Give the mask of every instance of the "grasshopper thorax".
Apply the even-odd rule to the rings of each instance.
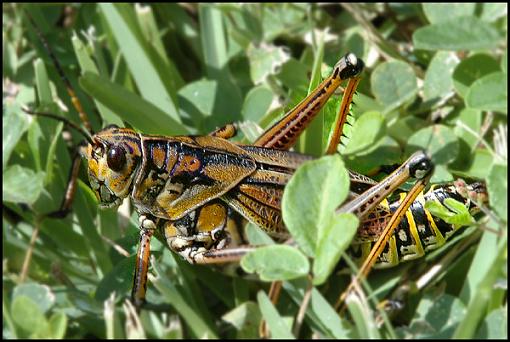
[[[93,143],[87,145],[85,151],[81,154],[88,160],[88,175],[90,184],[98,199],[101,207],[115,207],[121,204],[123,198],[128,196],[132,187],[133,180],[141,162],[141,144],[139,134],[130,129],[110,126],[92,136]]]

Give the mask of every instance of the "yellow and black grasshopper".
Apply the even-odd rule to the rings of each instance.
[[[282,222],[280,208],[284,187],[296,169],[311,157],[288,151],[300,134],[343,81],[349,80],[340,111],[341,119],[336,131],[341,132],[364,63],[353,54],[346,54],[335,66],[330,76],[293,109],[264,133],[250,146],[227,141],[235,132],[234,126],[229,125],[206,136],[185,136],[175,137],[144,135],[128,128],[108,127],[94,134],[82,131],[87,138],[87,144],[81,147],[79,154],[87,160],[89,181],[102,207],[116,207],[127,197],[131,199],[139,215],[141,234],[132,297],[137,304],[144,302],[150,251],[150,238],[156,232],[162,235],[170,248],[192,263],[222,263],[236,261],[255,247],[244,245],[245,241],[237,226],[229,226],[229,218],[238,213],[258,225],[271,235],[284,241],[290,237]],[[362,220],[355,248],[364,258],[378,239],[382,238],[369,262],[389,266],[421,256],[428,250],[441,246],[455,228],[432,216],[423,207],[423,201],[453,197],[461,199],[455,187],[444,187],[429,191],[422,200],[415,202],[429,178],[433,168],[431,161],[424,152],[418,152],[383,181],[378,183],[355,172],[350,173],[352,193],[348,202],[339,208],[338,212],[355,212]],[[384,202],[388,196],[410,177],[419,179],[417,184],[404,201]],[[70,209],[80,157],[76,157],[72,177],[62,207],[64,211]],[[340,134],[328,146],[328,153],[335,152]],[[484,193],[483,185],[471,185],[471,191]],[[383,232],[385,226],[396,231]],[[55,58],[57,69],[62,70]],[[371,268],[367,263],[364,272]]]

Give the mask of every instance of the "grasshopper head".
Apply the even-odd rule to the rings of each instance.
[[[95,134],[92,138],[94,144],[88,144],[85,151],[81,152],[88,162],[88,173],[90,184],[100,202],[100,207],[107,208],[117,206],[121,204],[123,198],[129,195],[133,179],[140,164],[141,158],[140,136],[131,129],[119,128],[112,125]]]

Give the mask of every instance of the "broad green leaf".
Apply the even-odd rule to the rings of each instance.
[[[86,92],[109,108],[123,119],[145,134],[150,134],[177,135],[186,134],[187,130],[178,122],[174,120],[163,112],[157,107],[133,93],[101,76],[96,75],[86,71],[80,79],[80,84]]]
[[[506,74],[502,72],[498,72],[496,73],[490,74],[483,77],[474,82],[468,90],[466,94],[466,102],[467,106],[476,109],[487,111],[497,111],[507,114],[507,104],[508,100],[507,87],[508,79]]]
[[[307,25],[306,15],[307,17],[307,10],[303,4],[291,3],[283,3],[279,6],[264,6],[261,21],[263,27],[264,37],[264,41],[272,41],[277,37],[286,35],[296,31],[310,29]]]
[[[448,198],[444,202],[444,206],[437,201],[429,201],[425,203],[425,208],[430,211],[432,215],[440,218],[444,221],[449,224],[461,226],[466,226],[474,223],[474,220],[470,214],[468,208],[466,208],[464,204],[455,200],[456,199]]]
[[[241,112],[242,116],[245,120],[251,120],[257,123],[265,115],[269,108],[273,100],[273,94],[270,89],[264,86],[258,86],[251,89],[246,96],[243,105]]]
[[[362,113],[370,111],[377,111],[381,112],[384,110],[384,106],[372,97],[363,94],[360,89],[353,97],[355,105],[350,108],[356,113]],[[363,86],[365,82],[361,82],[361,86]],[[368,75],[362,77],[368,77]],[[364,91],[368,91],[368,89]]]
[[[179,90],[178,94],[179,96],[179,103],[181,110],[185,112],[188,116],[196,122],[201,120],[206,116],[213,114],[215,100],[217,91],[217,81],[202,79],[188,84]]]
[[[63,312],[57,312],[52,315],[49,320],[49,328],[51,335],[52,338],[57,339],[61,339],[65,337],[68,322],[66,314]]]
[[[272,338],[277,339],[293,339],[295,338],[292,334],[289,326],[286,322],[280,315],[265,293],[262,291],[257,292],[257,298],[260,309],[263,317],[270,331]]]
[[[309,263],[306,257],[297,249],[291,246],[285,245],[269,245],[271,246],[260,247],[244,256],[241,260],[241,265],[246,272],[259,274],[261,280],[265,281],[288,280],[293,279],[307,275],[309,271]]]
[[[425,76],[423,88],[424,95],[423,97],[425,101],[430,100],[439,100],[445,98],[451,91],[453,89],[452,74],[455,68],[459,62],[459,58],[454,53],[445,51],[438,51],[430,63]]]
[[[45,176],[45,172],[39,172],[35,173],[33,170],[17,165],[13,165],[6,168],[2,176],[3,190],[3,201],[18,203],[25,203],[29,205],[33,204],[37,200],[43,189],[43,185]]]
[[[456,175],[466,178],[486,179],[488,177],[489,171],[488,165],[492,165],[493,161],[493,154],[486,150],[482,149],[478,149],[473,153],[471,162],[467,165],[461,165],[464,167],[462,169],[458,168],[458,165],[456,165]]]
[[[455,69],[453,76],[453,81],[456,91],[463,97],[465,97],[468,90],[473,83],[484,76],[494,72],[499,71],[499,66],[496,60],[488,54],[479,53],[468,57],[460,62]]]
[[[19,333],[17,330],[11,314],[10,309],[9,311],[10,304],[9,300],[4,298],[2,302],[3,320],[3,338],[6,339],[12,339],[17,338],[19,337]]]
[[[487,186],[489,195],[489,199],[491,206],[495,211],[503,220],[507,221],[507,215],[508,185],[508,175],[507,164],[495,163],[490,168],[489,174],[487,180]]]
[[[28,297],[33,300],[33,302],[37,304],[43,314],[47,312],[51,308],[55,302],[55,295],[48,286],[35,283],[24,283],[26,284],[21,284],[15,287],[13,293],[13,298],[23,295]]]
[[[24,295],[21,295],[14,298],[12,302],[11,309],[11,313],[13,321],[27,334],[37,334],[41,332],[47,331],[48,323],[43,313],[37,304],[30,298]]]
[[[445,294],[435,298],[428,296],[421,301],[417,309],[417,315],[419,318],[413,321],[415,326],[417,327],[421,324],[426,324],[429,329],[421,332],[417,331],[416,337],[427,338],[449,338],[453,335],[454,329],[465,314],[466,310],[465,305],[457,298],[447,294]]]
[[[29,120],[27,116],[21,113],[21,108],[16,104],[10,106],[4,106],[4,111],[2,123],[3,129],[2,134],[3,148],[2,146],[3,154],[3,169],[4,171],[10,156],[16,145],[25,132],[29,126]]]
[[[453,224],[468,225],[475,222],[471,216],[469,210],[464,203],[458,201],[452,198],[448,198],[444,200],[444,205],[450,210],[456,214],[449,219],[447,223]]]
[[[325,228],[319,230],[320,234],[318,240],[316,255],[313,265],[313,281],[314,285],[320,285],[325,282],[338,262],[342,253],[346,250],[356,233],[359,222],[358,218],[353,214],[346,214],[332,215],[330,223]]]
[[[297,60],[291,57],[286,63],[282,64],[280,71],[275,75],[283,84],[286,87],[293,90],[306,87],[309,81],[309,77],[307,75],[311,70],[311,65],[306,65]]]
[[[352,155],[361,156],[368,154],[374,150],[379,146],[386,131],[386,128],[383,115],[378,112],[368,112],[361,115],[355,122],[352,128],[352,133],[348,140],[344,150],[343,150],[342,154],[348,156]]]
[[[347,157],[345,159],[345,163],[347,167],[363,174],[366,174],[382,165],[393,165],[401,162],[401,149],[398,143],[392,138],[388,136],[384,136],[378,147],[368,154],[359,156]]]
[[[385,106],[384,112],[386,113],[393,109],[413,100],[418,90],[416,77],[413,70],[408,64],[398,61],[387,62],[382,63],[376,67],[371,76],[371,83],[372,91],[378,102]]]
[[[266,245],[273,244],[275,243],[267,233],[262,229],[258,226],[250,222],[251,223],[248,223],[245,229],[246,231],[246,236],[251,245]]]
[[[273,75],[280,71],[282,65],[289,60],[289,53],[287,52],[281,47],[270,45],[262,45],[258,47],[251,45],[250,44],[246,52],[250,62],[250,72],[251,78],[254,84],[257,85],[264,83],[269,75]]]
[[[455,159],[459,150],[459,145],[458,140],[451,128],[443,125],[433,125],[420,130],[411,136],[408,140],[408,144],[406,150],[406,154],[409,155],[413,152],[419,149],[425,149],[435,164],[447,164]]]
[[[429,201],[425,203],[425,209],[429,210],[430,212],[433,216],[441,218],[443,220],[445,220],[454,215],[452,212],[451,212],[437,200],[433,200],[435,201]]]
[[[454,20],[430,25],[418,28],[413,35],[413,42],[416,49],[431,50],[448,50],[452,51],[480,49],[491,49],[496,47],[499,43],[501,39],[497,31],[489,24],[475,17],[468,16],[466,17],[459,17]]]
[[[481,127],[482,121],[482,112],[480,111],[468,108],[462,108],[459,112],[459,114],[455,121],[454,131],[458,138],[463,141],[473,150],[474,150],[479,141],[479,137],[468,132],[466,130],[463,126],[467,126],[469,128],[474,132],[479,132]],[[458,125],[459,122],[464,125]],[[466,152],[461,154],[467,154]]]
[[[249,301],[241,304],[233,309],[222,316],[222,319],[235,327],[237,331],[236,338],[250,338],[258,335],[258,326],[260,322],[261,318],[261,314],[258,306],[253,302]]]
[[[423,3],[423,10],[429,22],[433,24],[455,20],[459,17],[470,16],[474,14],[476,5],[475,3]]]
[[[390,121],[387,129],[390,136],[397,141],[402,145],[405,145],[409,136],[410,136],[427,125],[428,123],[424,120],[415,116],[409,115],[399,119],[395,122],[391,124],[391,118],[387,118],[387,121]]]
[[[481,15],[481,19],[488,22],[493,22],[499,19],[500,18],[508,15],[508,4],[504,3],[483,3],[483,7]]]
[[[430,182],[434,184],[438,183],[440,184],[450,182],[452,182],[454,179],[452,175],[448,170],[446,166],[444,165],[438,164],[440,165],[435,165],[433,174],[431,178]]]
[[[327,225],[333,212],[343,201],[347,195],[348,189],[348,175],[342,161],[338,155],[324,157],[304,163],[294,174],[285,189],[282,202],[282,215],[286,226],[302,250],[309,256],[315,255],[317,245],[318,231]]]

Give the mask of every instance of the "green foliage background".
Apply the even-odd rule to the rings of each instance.
[[[86,337],[257,337],[260,317],[267,319],[273,337],[365,338],[370,337],[507,338],[507,247],[507,4],[283,4],[29,5],[3,4],[3,337],[81,338]],[[451,182],[458,177],[485,180],[491,201],[478,223],[462,230],[445,247],[419,260],[392,269],[375,272],[370,276],[367,295],[348,305],[351,318],[335,315],[332,305],[353,271],[336,272],[327,278],[315,263],[313,288],[306,276],[284,282],[282,297],[276,308],[267,300],[268,283],[226,275],[214,268],[188,265],[153,238],[152,247],[155,260],[147,300],[160,305],[135,316],[124,302],[129,293],[138,237],[137,216],[131,211],[100,210],[82,172],[72,214],[64,220],[42,219],[42,215],[59,207],[71,162],[68,146],[80,142],[78,134],[62,139],[62,124],[26,116],[21,110],[22,104],[79,121],[53,65],[21,9],[29,11],[48,40],[83,103],[96,131],[108,123],[127,124],[146,134],[204,134],[229,122],[239,122],[242,130],[236,139],[247,144],[301,99],[327,75],[340,57],[351,50],[367,63],[340,151],[344,160],[331,163],[371,175],[378,166],[400,163],[418,148],[426,149],[437,166],[431,183]],[[321,156],[340,100],[332,98],[299,142],[296,151]],[[392,298],[406,304],[403,311],[386,315],[373,308],[377,299]],[[322,237],[320,258],[328,265],[339,252]],[[351,238],[342,237],[342,225],[331,225],[316,234],[337,233],[339,243],[348,244]],[[272,240],[251,225],[248,233],[253,242],[270,244]],[[305,297],[311,298],[299,330],[293,322]],[[298,175],[295,188],[313,192]],[[303,258],[294,251],[287,255],[297,262]],[[279,248],[276,260],[284,255],[286,248]],[[432,281],[424,279],[440,267]],[[287,279],[283,271],[275,276]]]

